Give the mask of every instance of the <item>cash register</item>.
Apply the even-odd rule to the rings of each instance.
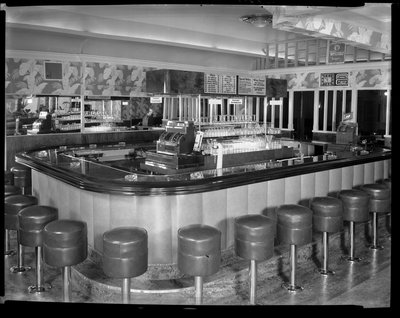
[[[33,122],[31,130],[27,130],[27,134],[43,134],[52,132],[52,116],[46,111],[40,111],[38,119]]]
[[[140,166],[145,169],[157,172],[174,173],[172,170],[184,169],[197,167],[204,164],[203,156],[193,154],[193,148],[195,141],[195,130],[193,121],[179,121],[169,120],[165,127],[165,131],[160,136],[156,146],[156,152],[147,152],[145,163]]]

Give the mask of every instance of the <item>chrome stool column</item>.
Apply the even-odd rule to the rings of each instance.
[[[47,289],[52,288],[47,283],[46,287],[43,282],[42,250],[43,240],[43,229],[48,223],[57,219],[58,217],[58,209],[50,206],[38,205],[23,208],[18,214],[19,224],[18,236],[19,235],[20,244],[26,246],[35,247],[36,265],[36,285],[31,286],[28,288],[29,292],[43,292]]]
[[[390,212],[388,214],[390,222],[390,228],[389,233],[386,237],[389,239],[391,239],[391,192],[392,194],[391,185],[391,178],[387,178],[382,181],[382,184],[386,185],[390,190]]]
[[[38,200],[36,197],[29,195],[12,195],[5,198],[5,218],[4,216],[6,230],[13,230],[17,231],[17,265],[10,268],[12,273],[19,273],[27,271],[32,267],[29,266],[24,266],[24,261],[23,257],[24,247],[20,244],[18,231],[19,227],[18,213],[24,208],[38,204]]]
[[[203,305],[203,276],[208,276],[218,272],[220,267],[221,259],[221,231],[211,226],[200,224],[192,224],[178,230],[178,270],[187,275],[194,276],[195,282],[195,293],[196,305]]]
[[[12,250],[10,244],[10,230],[6,228],[5,229],[5,249],[4,254],[6,257],[15,255],[16,254],[15,250]],[[5,187],[5,197],[7,197],[13,195],[21,195],[22,193],[22,188],[8,184],[6,184]]]
[[[332,270],[328,270],[329,254],[329,233],[333,233],[341,231],[343,227],[343,203],[338,199],[331,197],[326,196],[324,197],[315,197],[310,200],[310,208],[313,212],[313,226],[316,231],[322,232],[323,236],[323,267],[315,271],[324,276],[333,275],[336,273]]]
[[[377,245],[377,213],[383,213],[390,212],[390,189],[386,185],[377,183],[373,183],[369,184],[365,184],[361,186],[360,190],[366,192],[370,197],[370,204],[369,211],[373,213],[372,225],[373,237],[373,241],[369,248],[375,250],[379,250],[385,248],[381,245]]]
[[[103,270],[106,275],[113,278],[122,278],[122,284],[121,290],[122,294],[122,301],[125,305],[130,303],[130,292],[131,278],[139,276],[146,272],[148,267],[148,235],[145,229],[137,227],[118,227],[103,233]]]
[[[355,233],[354,222],[364,222],[368,221],[369,217],[369,212],[370,198],[368,194],[363,191],[352,189],[340,190],[337,195],[339,200],[343,201],[343,220],[350,222],[349,232],[350,248],[350,252],[348,256],[343,256],[347,261],[354,262],[358,262],[362,259],[355,256],[355,241],[354,237]]]
[[[282,284],[282,288],[286,289],[290,292],[298,292],[303,290],[303,287],[296,284],[297,256],[297,246],[311,243],[312,237],[312,216],[313,212],[308,208],[300,205],[292,204],[279,205],[276,209],[277,215],[277,238],[279,242],[290,244],[290,266],[291,264],[290,282]]]
[[[251,306],[256,304],[257,282],[257,261],[267,260],[273,256],[274,248],[274,220],[266,216],[258,214],[250,214],[237,217],[235,220],[235,226],[234,230],[235,236],[235,252],[238,256],[250,261],[250,286],[249,288],[250,302]]]

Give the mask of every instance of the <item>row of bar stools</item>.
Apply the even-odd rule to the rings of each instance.
[[[178,229],[178,270],[187,275],[194,276],[195,278],[195,293],[196,305],[201,305],[203,300],[203,276],[209,276],[218,272],[221,261],[221,231],[211,226],[200,224],[192,224]]]
[[[148,235],[146,230],[138,227],[118,227],[104,233],[103,236],[103,270],[106,275],[113,278],[122,278],[122,303],[130,303],[130,288],[131,278],[139,276],[146,272],[148,267]]]
[[[29,190],[31,186],[32,181],[31,180],[31,168],[28,167],[23,165],[17,164],[10,169],[13,174],[14,185],[22,188],[23,194],[29,194]]]
[[[352,189],[340,190],[337,195],[338,199],[343,202],[343,220],[350,222],[349,230],[350,244],[350,251],[348,256],[345,256],[348,261],[355,262],[359,262],[361,259],[355,256],[355,244],[354,240],[355,236],[355,230],[354,223],[359,222],[363,222],[368,221],[369,217],[369,212],[370,198],[368,194],[360,190]]]
[[[14,195],[21,195],[22,193],[22,189],[19,187],[11,185],[6,184],[5,186],[5,190],[4,194],[5,198]],[[11,256],[15,254],[15,250],[11,250],[10,243],[10,230],[6,228],[5,229],[5,250],[4,255],[7,256]]]
[[[383,246],[377,244],[377,213],[385,213],[390,211],[390,189],[386,185],[377,183],[371,183],[369,184],[365,184],[361,186],[360,190],[366,192],[370,197],[369,213],[370,211],[373,215],[372,224],[373,238],[373,242],[370,248],[374,250],[383,249]]]
[[[58,219],[58,209],[50,206],[34,205],[25,208],[19,211],[18,216],[19,223],[18,236],[20,244],[24,246],[35,247],[36,265],[36,285],[28,287],[29,292],[42,292],[46,290],[43,281],[42,251],[44,227],[52,221]],[[50,286],[46,288],[52,288]]]
[[[325,196],[323,197],[315,197],[310,200],[310,208],[313,212],[313,222],[314,230],[322,232],[323,261],[323,267],[315,270],[323,276],[333,275],[336,273],[332,270],[328,270],[329,254],[328,247],[329,249],[329,233],[335,233],[341,231],[343,227],[343,204],[341,200],[331,197]]]
[[[24,208],[38,204],[38,200],[35,196],[27,195],[12,195],[5,198],[5,205],[4,203],[5,211],[5,216],[4,214],[5,222],[5,227],[6,231],[13,230],[17,231],[17,265],[10,268],[12,273],[18,273],[23,272],[30,269],[30,267],[25,267],[23,260],[23,247],[20,243],[18,234],[19,226],[18,213]],[[6,246],[6,255],[10,251],[9,247],[10,246]],[[10,234],[6,233],[6,237]],[[9,245],[9,240],[7,244]]]
[[[88,252],[87,233],[87,226],[86,222],[77,220],[59,219],[49,223],[44,227],[43,250],[43,257],[45,263],[51,266],[62,268],[63,284],[63,292],[62,299],[65,303],[71,301],[72,296],[71,285],[71,266],[76,265],[84,261],[87,257]]]
[[[277,215],[277,238],[279,242],[290,244],[290,266],[291,270],[290,277],[290,282],[282,284],[282,288],[286,289],[290,292],[302,291],[303,287],[297,285],[296,282],[297,254],[297,246],[305,245],[311,242],[312,238],[312,212],[309,208],[295,204],[286,204],[278,206],[276,209]]]
[[[258,214],[250,214],[235,218],[234,236],[235,238],[235,253],[240,257],[250,261],[250,282],[249,286],[250,304],[255,305],[256,304],[257,282],[257,261],[267,260],[273,256],[274,248],[274,222],[271,218]]]

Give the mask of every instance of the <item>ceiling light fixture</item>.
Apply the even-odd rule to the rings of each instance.
[[[240,17],[239,19],[244,22],[249,23],[256,27],[264,27],[267,25],[272,23],[273,14],[268,15],[262,14],[258,15],[254,14],[256,15],[248,15]]]

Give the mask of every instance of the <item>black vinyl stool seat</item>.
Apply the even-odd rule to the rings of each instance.
[[[71,299],[71,286],[70,282],[71,278],[71,266],[83,262],[87,257],[88,252],[87,233],[87,226],[86,222],[76,220],[64,219],[60,219],[48,223],[44,228],[43,253],[44,262],[48,265],[56,267],[61,267],[63,272],[63,301],[68,303]]]
[[[11,172],[13,173],[14,177],[14,185],[17,186],[21,187],[23,191],[23,194],[28,194],[28,190],[31,186],[32,181],[31,176],[31,168],[28,167],[23,165],[17,164],[11,168]]]
[[[237,217],[235,220],[234,234],[235,238],[235,252],[238,256],[250,261],[250,284],[249,292],[251,305],[255,305],[256,301],[257,261],[261,261],[266,260],[272,257],[274,252],[274,230],[275,224],[274,220],[266,216],[259,214],[250,214]]]
[[[7,183],[4,187],[4,196],[7,197],[13,195],[21,195],[22,193],[22,188],[17,186],[11,185],[7,185]]]
[[[390,203],[391,201],[391,188],[392,190],[391,183],[391,178],[386,178],[382,180],[382,184],[383,184],[389,188],[390,190]]]
[[[370,244],[370,249],[376,250],[383,249],[383,246],[377,244],[377,213],[385,213],[390,212],[390,188],[383,184],[377,183],[371,183],[369,184],[365,184],[361,186],[360,190],[366,192],[370,197],[370,203],[369,210],[373,215],[372,224],[373,238],[373,242],[371,246]]]
[[[6,170],[4,171],[5,185],[14,185],[14,176],[13,172],[9,171],[10,170]]]
[[[320,274],[325,276],[330,275],[335,275],[334,271],[328,270],[328,264],[329,254],[328,250],[329,246],[329,233],[333,233],[341,231],[343,228],[343,205],[342,201],[336,198],[325,196],[320,197],[315,197],[310,200],[310,208],[313,212],[313,226],[315,231],[323,232],[322,242],[323,250],[323,267],[317,270]]]
[[[187,275],[194,276],[195,278],[196,304],[202,304],[202,294],[203,276],[208,276],[216,273],[219,271],[221,260],[221,231],[211,226],[200,224],[192,224],[178,229],[178,255],[177,260],[178,270]]]
[[[113,278],[122,278],[122,299],[123,303],[130,303],[130,286],[131,278],[139,276],[146,272],[148,267],[148,235],[145,229],[137,227],[118,227],[108,231],[103,234],[103,270],[106,275]]]
[[[282,288],[286,289],[290,292],[302,291],[303,287],[296,285],[296,280],[297,254],[296,247],[310,243],[312,239],[312,210],[303,206],[295,204],[285,204],[279,206],[276,208],[277,218],[277,238],[279,242],[290,244],[291,249],[290,253],[291,273],[290,282],[282,284]]]
[[[6,246],[5,255],[9,256],[15,254],[15,251],[10,249],[10,235],[9,231],[13,230],[17,231],[17,265],[10,268],[12,273],[18,273],[25,272],[31,268],[28,266],[24,266],[23,254],[24,250],[23,246],[20,244],[18,232],[19,228],[19,224],[18,215],[19,211],[27,207],[39,204],[38,203],[38,200],[35,196],[18,194],[20,195],[12,195],[5,198],[4,211],[5,215],[4,216],[5,226]]]
[[[354,231],[355,233],[354,223],[359,222],[365,222],[369,220],[369,211],[370,199],[369,195],[365,192],[360,190],[352,189],[346,189],[338,192],[337,196],[339,200],[343,201],[343,221],[350,221],[349,234],[350,248],[350,252],[348,256],[345,256],[348,261],[353,262],[357,262],[361,260],[361,258],[355,256]]]
[[[23,209],[18,213],[19,225],[18,233],[20,244],[24,246],[35,247],[36,261],[36,285],[28,287],[29,292],[44,292],[46,289],[43,283],[42,250],[44,231],[44,227],[52,221],[58,219],[58,209],[50,206],[38,205],[34,205]],[[51,286],[47,286],[47,288],[51,288]]]

